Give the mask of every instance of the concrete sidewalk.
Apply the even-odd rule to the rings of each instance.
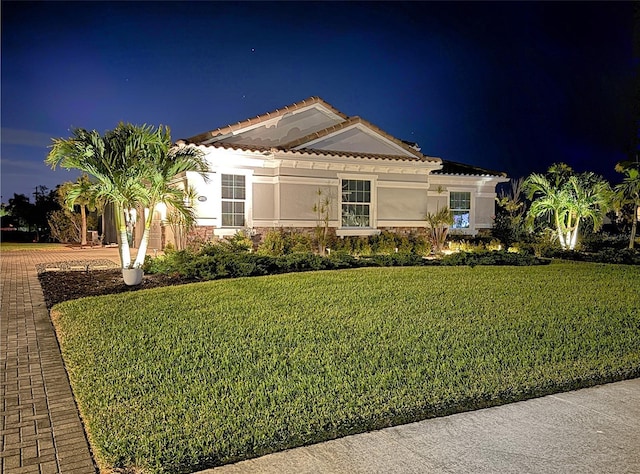
[[[626,473],[640,473],[640,378],[483,410],[424,421],[295,449],[203,472],[212,474],[277,473]],[[95,468],[37,277],[36,265],[42,263],[107,259],[118,262],[118,249],[3,252],[0,256],[1,267],[0,362],[0,473],[5,474],[36,473],[95,474]]]
[[[201,474],[295,474],[328,473],[336,474],[483,473],[581,473],[640,473],[640,378],[481,410],[418,422],[290,450],[201,472]]]

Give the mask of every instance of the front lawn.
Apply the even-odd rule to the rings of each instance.
[[[640,267],[582,263],[564,263],[532,267],[435,267],[369,268],[216,281],[65,302],[52,311],[73,388],[96,456],[102,467],[127,467],[156,472],[186,472],[350,434],[464,410],[488,406],[604,382],[640,376]]]
[[[39,251],[52,250],[69,250],[69,244],[53,243],[22,243],[8,242],[2,241],[0,244],[0,251],[4,252],[7,251],[14,251],[27,250],[31,251],[35,250]]]

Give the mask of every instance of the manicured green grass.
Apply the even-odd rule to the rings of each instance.
[[[103,466],[139,468],[154,472],[188,471],[372,429],[640,375],[640,267],[582,263],[563,263],[532,267],[436,267],[372,268],[217,281],[66,302],[55,307],[53,314],[73,388],[96,455]]]
[[[0,242],[0,252],[8,251],[29,250],[31,251],[36,250],[40,251],[47,250],[61,250],[68,249],[68,245],[64,244],[56,243],[24,243],[4,242]]]

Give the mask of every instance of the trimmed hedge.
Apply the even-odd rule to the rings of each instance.
[[[184,278],[196,280],[208,280],[298,272],[366,267],[379,267],[441,265],[538,265],[550,262],[530,255],[510,253],[504,251],[460,252],[446,256],[441,259],[426,259],[419,255],[410,253],[395,253],[356,258],[346,253],[334,252],[327,257],[311,253],[294,253],[281,256],[271,256],[252,253],[235,253],[207,248],[205,252],[194,253],[187,251],[172,252],[163,257],[147,258],[144,269],[146,273],[177,274]]]
[[[622,264],[631,265],[640,265],[640,253],[638,250],[626,248],[624,249],[617,249],[607,248],[594,253],[590,253],[575,251],[556,251],[550,254],[551,257],[566,260],[570,260],[600,263]]]

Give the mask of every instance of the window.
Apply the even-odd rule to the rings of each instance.
[[[342,201],[341,220],[342,227],[370,227],[371,223],[371,182],[367,180],[342,179],[342,184],[341,203]]]
[[[452,229],[464,229],[470,227],[471,192],[450,192],[450,207],[453,217],[453,222]]]
[[[244,227],[245,223],[245,201],[246,197],[245,176],[239,175],[221,174],[222,217],[222,227]]]

